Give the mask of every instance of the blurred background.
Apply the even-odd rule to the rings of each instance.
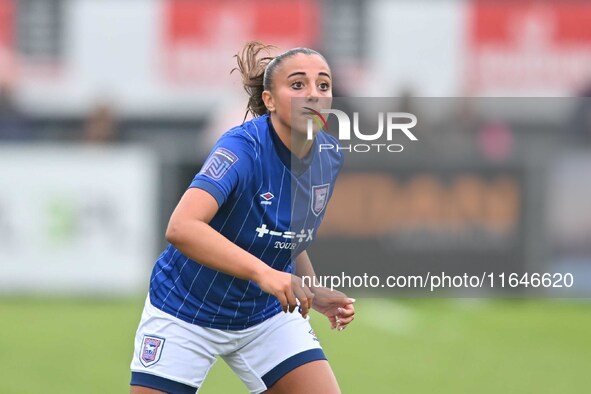
[[[588,290],[591,282],[591,93],[591,3],[584,1],[269,0],[0,0],[0,367],[0,393],[127,393],[133,341],[152,265],[165,244],[164,231],[171,212],[217,138],[231,126],[242,123],[246,102],[233,57],[247,41],[255,39],[286,49],[298,46],[313,47],[325,55],[333,71],[335,97],[394,97],[396,109],[427,113],[419,127],[422,146],[384,164],[378,155],[350,160],[329,211],[316,254],[322,258],[322,244],[377,241],[391,258],[430,264],[440,258],[466,263],[487,258],[524,270],[533,266],[556,271],[572,271]],[[345,393],[380,392],[426,393],[587,392],[591,383],[591,305],[585,300],[390,299],[360,297],[356,322],[343,333],[330,332],[322,317],[314,316],[314,325]],[[247,392],[224,364],[219,362],[200,393]],[[430,113],[451,102],[447,116]],[[371,198],[351,191],[378,190]]]

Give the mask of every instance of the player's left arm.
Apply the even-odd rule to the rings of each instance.
[[[306,277],[315,278],[316,276],[315,272],[309,257],[305,250],[299,254],[296,258],[296,275],[300,277]]]
[[[316,286],[312,286],[310,289],[314,295],[312,302],[312,308],[326,316],[329,320],[333,329],[343,330],[354,318],[355,312],[354,305],[355,299],[348,297],[342,292],[324,287]],[[306,250],[296,256],[296,276],[311,278],[308,282],[313,285],[319,281],[314,280],[316,276],[313,266]]]

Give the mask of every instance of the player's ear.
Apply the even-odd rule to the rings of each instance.
[[[262,99],[265,105],[269,112],[274,112],[275,110],[275,105],[273,97],[270,91],[266,90],[264,90],[262,94]]]

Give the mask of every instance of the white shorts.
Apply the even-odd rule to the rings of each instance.
[[[150,387],[171,394],[194,394],[202,384],[209,370],[216,361],[216,356],[220,356],[240,378],[252,393],[261,393],[290,371],[309,362],[326,358],[309,322],[298,313],[280,313],[259,324],[243,330],[226,330],[207,328],[185,322],[154,307],[147,298],[135,340],[134,356],[131,365],[132,376],[131,385]]]

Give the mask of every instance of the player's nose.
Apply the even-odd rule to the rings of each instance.
[[[310,84],[308,87],[306,94],[306,101],[310,101],[317,102],[319,98],[319,92],[317,88],[314,84]]]

